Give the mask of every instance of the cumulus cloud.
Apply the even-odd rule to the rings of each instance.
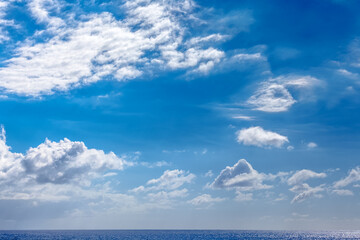
[[[260,147],[268,148],[275,147],[279,148],[283,146],[284,144],[289,142],[288,138],[287,137],[274,132],[268,131],[258,126],[256,127],[252,127],[244,129],[241,130],[237,132],[237,141],[245,145],[250,145]]]
[[[186,35],[188,25],[185,21],[190,21],[193,9],[194,3],[188,0],[176,1],[129,1],[120,6],[124,11],[124,18],[119,20],[110,12],[94,13],[82,16],[79,21],[72,16],[63,16],[62,6],[58,0],[31,0],[28,5],[31,13],[39,23],[47,24],[47,28],[42,32],[51,36],[48,41],[38,42],[31,39],[21,44],[15,51],[15,55],[6,61],[0,69],[0,86],[5,92],[29,96],[37,96],[45,94],[51,94],[55,91],[63,91],[86,84],[90,84],[101,80],[106,77],[111,77],[119,81],[123,81],[140,77],[145,73],[156,69],[161,71],[182,69],[202,73],[206,73],[225,56],[224,52],[209,45],[214,41],[221,41],[227,37],[220,34],[191,37]]]
[[[26,173],[30,176],[34,176],[34,179],[39,183],[50,183],[59,184],[68,183],[75,180],[82,180],[85,174],[87,179],[95,174],[107,169],[122,170],[124,165],[124,160],[118,157],[112,152],[105,154],[102,150],[88,149],[83,142],[73,142],[66,138],[58,142],[53,142],[46,139],[46,141],[35,148],[30,148],[27,152],[22,162]]]
[[[221,202],[225,200],[226,199],[217,197],[213,198],[211,195],[207,194],[202,194],[188,201],[188,203],[189,203],[196,206],[205,205],[211,205],[217,202]]]
[[[356,182],[360,181],[360,167],[356,167],[356,168],[350,170],[348,176],[334,183],[334,187],[337,188],[345,187],[355,182]]]
[[[220,173],[211,185],[211,187],[216,188],[235,188],[239,190],[245,190],[245,191],[271,188],[271,186],[263,184],[263,182],[267,177],[265,174],[259,173],[255,170],[252,167],[245,159],[241,159],[232,167],[228,166],[224,169]]]
[[[80,194],[84,197],[94,194],[86,191],[94,179],[101,178],[106,171],[113,170],[122,170],[127,163],[124,159],[117,156],[113,153],[105,153],[101,150],[93,149],[88,149],[83,142],[72,141],[65,139],[58,142],[54,142],[47,140],[36,148],[31,148],[24,154],[11,152],[10,147],[6,145],[5,131],[2,129],[0,141],[0,186],[2,190],[0,195],[0,199],[31,199],[56,200],[67,199],[72,194]]]
[[[313,171],[305,169],[302,170],[298,171],[295,172],[287,181],[287,183],[290,185],[296,185],[300,184],[309,179],[314,178],[325,178],[327,175],[324,173],[317,173]]]
[[[321,85],[321,81],[316,78],[309,76],[280,76],[276,78],[272,78],[267,81],[261,83],[260,86],[252,96],[247,100],[247,104],[248,104],[255,110],[267,112],[281,112],[288,111],[293,104],[297,102],[293,97],[289,90],[296,91],[302,93],[298,96],[302,96],[300,100],[306,100],[310,99],[309,94],[309,90],[313,88],[314,86]]]

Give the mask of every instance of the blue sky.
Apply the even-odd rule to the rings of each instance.
[[[357,229],[359,225],[360,153],[360,26],[360,4],[356,1],[326,0],[292,1],[156,1],[144,0],[122,1],[11,0],[0,2],[0,100],[2,132],[0,142],[0,225],[2,229],[103,229],[155,228],[160,229]]]

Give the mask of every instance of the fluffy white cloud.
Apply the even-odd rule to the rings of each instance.
[[[124,165],[124,160],[118,157],[112,152],[105,154],[102,150],[88,149],[83,142],[73,142],[65,138],[59,142],[52,142],[46,139],[46,141],[35,148],[30,148],[23,159],[22,163],[28,176],[33,176],[38,183],[50,183],[59,184],[68,183],[75,180],[80,180],[84,179],[88,179],[96,175],[97,172],[101,172],[107,169],[122,170]]]
[[[317,173],[313,171],[305,169],[302,170],[298,171],[295,172],[287,181],[287,183],[290,185],[295,185],[300,184],[309,179],[314,178],[325,178],[327,175],[324,173]]]
[[[5,132],[3,128],[0,140],[0,187],[2,190],[0,194],[0,199],[36,199],[56,201],[69,199],[72,195],[79,195],[83,197],[94,197],[94,192],[89,188],[91,184],[92,180],[102,177],[107,170],[122,170],[127,163],[124,159],[118,157],[112,152],[106,154],[102,150],[88,149],[83,142],[75,142],[65,139],[58,142],[54,142],[47,140],[35,148],[30,148],[25,155],[11,152],[10,147],[6,145]]]
[[[289,90],[293,90],[302,93],[303,97],[299,100],[306,100],[310,99],[309,94],[309,89],[321,84],[321,81],[313,77],[309,76],[282,76],[270,79],[267,81],[263,82],[257,91],[247,101],[248,104],[253,107],[253,109],[266,112],[283,112],[288,110],[293,104],[297,102],[293,97]]]
[[[127,1],[122,7],[125,13],[124,19],[118,20],[110,13],[106,12],[81,16],[81,22],[70,16],[60,18],[55,15],[61,13],[61,4],[55,0],[32,0],[28,5],[31,12],[38,22],[47,24],[48,29],[42,31],[54,36],[47,41],[39,43],[35,41],[26,41],[17,48],[13,57],[7,60],[0,69],[0,87],[9,93],[31,96],[38,96],[44,94],[51,94],[55,91],[65,91],[74,87],[99,81],[105,77],[112,77],[120,81],[136,78],[153,69],[164,70],[171,70],[183,69],[206,73],[225,56],[224,52],[203,44],[212,40],[219,41],[225,37],[221,35],[212,35],[192,38],[186,37],[186,17],[191,16],[194,3],[188,0],[176,1]]]
[[[6,145],[6,137],[4,128],[2,126],[1,130],[0,141],[0,182],[10,182],[14,179],[18,178],[20,174],[24,171],[23,167],[21,163],[24,157],[22,154],[18,153],[14,153],[10,151],[10,147]]]
[[[259,173],[255,170],[252,167],[245,159],[241,159],[232,167],[228,166],[224,169],[220,173],[211,185],[214,188],[235,188],[239,190],[243,190],[245,191],[271,188],[271,186],[263,184],[263,182],[267,177],[265,174]]]
[[[297,194],[295,196],[292,200],[291,203],[295,203],[302,202],[307,199],[311,197],[320,198],[322,197],[322,193],[321,195],[320,192],[324,191],[323,185],[322,185],[315,187],[311,187],[307,184],[305,183],[300,184],[296,185],[289,190]]]
[[[245,129],[243,129],[237,132],[237,141],[245,145],[249,145],[261,147],[275,147],[279,148],[283,146],[284,144],[289,142],[288,138],[277,133],[269,131],[267,131],[262,128],[258,126],[256,127],[252,127]]]
[[[348,176],[334,183],[334,187],[337,188],[339,188],[347,186],[352,183],[360,181],[360,167],[356,167],[349,172]]]
[[[189,203],[196,206],[203,205],[211,205],[217,202],[221,202],[225,200],[226,199],[217,197],[213,198],[211,195],[207,194],[202,194],[188,201],[188,203]]]

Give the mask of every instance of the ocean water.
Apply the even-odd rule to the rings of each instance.
[[[218,230],[58,230],[48,231],[42,230],[44,231],[0,231],[0,240],[14,240],[18,239],[33,240],[47,240],[51,239],[60,240],[113,240],[117,239],[128,240],[211,240],[215,239],[228,240],[237,240],[241,239],[248,240],[264,240],[268,239],[275,240],[295,240],[299,239],[322,240],[360,239],[360,231],[343,231],[319,232],[283,231],[240,231]]]

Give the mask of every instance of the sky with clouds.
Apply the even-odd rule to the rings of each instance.
[[[360,2],[353,0],[254,1],[132,0],[77,1],[63,0],[0,0],[0,137],[0,229],[141,229],[145,228],[172,229],[357,229],[360,223],[360,29]]]

